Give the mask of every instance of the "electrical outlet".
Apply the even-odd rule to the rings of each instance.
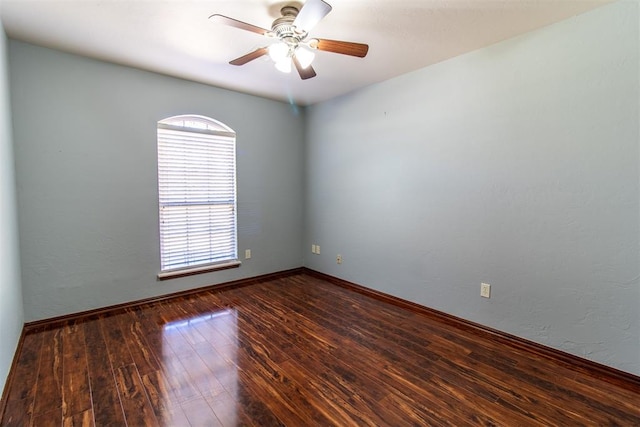
[[[337,265],[338,264],[342,264],[342,257],[339,253],[336,258]]]
[[[488,298],[490,298],[490,289],[491,285],[486,283],[481,283],[481,297]]]
[[[251,259],[251,251],[250,249],[246,249],[245,252],[245,259]]]

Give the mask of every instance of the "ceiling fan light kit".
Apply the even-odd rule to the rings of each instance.
[[[322,39],[307,39],[310,30],[331,11],[331,6],[323,0],[308,0],[300,10],[294,6],[285,6],[281,8],[282,16],[274,20],[270,30],[255,26],[223,15],[215,14],[208,18],[212,21],[273,38],[277,38],[277,42],[266,47],[259,48],[231,61],[231,65],[240,66],[260,57],[267,55],[274,61],[276,70],[290,74],[293,63],[301,78],[305,80],[317,76],[311,64],[316,56],[312,50],[317,50],[364,58],[368,51],[368,45],[359,43]]]
[[[268,47],[269,57],[276,63],[288,57],[289,53],[289,46],[284,43],[278,42],[280,43],[273,44]]]
[[[287,57],[275,63],[275,68],[280,71],[284,73],[290,73],[291,71],[291,62],[292,62],[290,57]]]
[[[315,58],[315,53],[308,49],[300,45],[296,50],[295,54],[300,63],[303,68],[308,68],[311,64]]]

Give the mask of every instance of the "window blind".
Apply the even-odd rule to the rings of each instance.
[[[234,132],[179,126],[186,122],[182,116],[173,120],[169,119],[158,123],[158,167],[161,267],[163,271],[199,266],[237,259],[236,188],[235,137]]]

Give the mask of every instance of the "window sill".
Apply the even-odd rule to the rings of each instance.
[[[193,275],[214,271],[234,268],[238,268],[242,263],[238,260],[232,260],[219,263],[193,267],[183,268],[172,270],[163,271],[157,274],[157,278],[161,281],[176,278]]]

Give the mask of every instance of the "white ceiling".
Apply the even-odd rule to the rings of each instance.
[[[370,50],[365,59],[318,51],[313,65],[318,76],[303,82],[294,70],[291,74],[282,74],[266,56],[240,67],[229,65],[229,61],[273,41],[257,34],[210,22],[207,18],[213,14],[221,14],[268,29],[282,6],[302,2],[265,0],[179,0],[161,1],[137,0],[0,0],[0,14],[6,32],[9,37],[56,49],[239,91],[303,105],[308,105],[329,99],[365,86],[388,79],[568,18],[611,1],[603,0],[327,0],[334,8],[309,34],[313,37],[368,43]]]

